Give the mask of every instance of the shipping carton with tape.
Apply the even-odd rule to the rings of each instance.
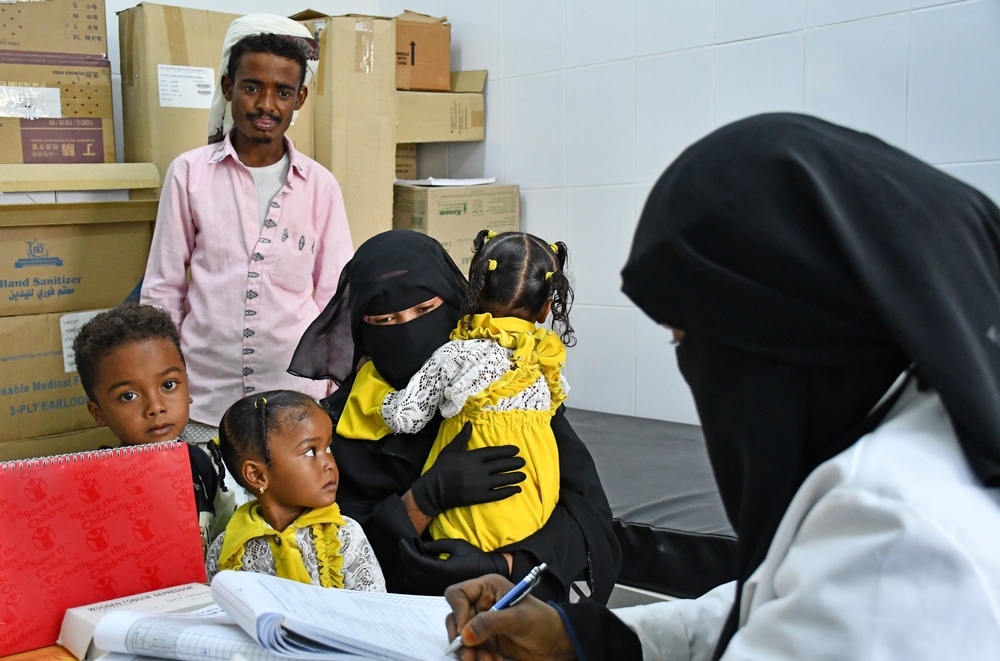
[[[450,62],[451,26],[444,17],[434,17],[410,11],[405,11],[395,18],[396,44],[396,88],[404,90],[450,91]]]
[[[0,51],[0,163],[26,163],[41,164],[64,163],[102,163],[115,161],[111,71],[107,58],[81,57],[57,54]]]

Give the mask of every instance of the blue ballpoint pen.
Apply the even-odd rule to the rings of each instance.
[[[507,593],[491,607],[490,611],[499,611],[515,605],[529,595],[540,582],[542,574],[547,568],[546,563],[542,563],[533,569]],[[460,631],[458,636],[451,642],[446,650],[445,655],[456,653],[462,646]]]

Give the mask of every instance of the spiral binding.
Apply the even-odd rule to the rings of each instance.
[[[72,464],[95,458],[119,458],[132,455],[157,451],[171,450],[183,445],[182,441],[167,441],[165,442],[103,449],[49,456],[31,459],[13,460],[0,462],[0,473],[5,473],[13,471],[20,471],[41,466]]]

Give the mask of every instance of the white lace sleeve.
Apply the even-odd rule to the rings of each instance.
[[[338,534],[340,538],[343,557],[343,569],[344,587],[351,590],[381,592],[386,592],[385,580],[380,566],[373,550],[361,526],[354,520],[345,516],[345,525],[339,529]]]
[[[492,340],[484,339],[465,341],[467,357],[464,369],[457,373],[451,384],[446,389],[441,409],[442,415],[447,418],[456,415],[463,407],[467,399],[483,391],[512,368],[513,350],[505,348]]]
[[[217,536],[210,546],[206,554],[206,571],[209,584],[216,573],[219,573],[219,562],[222,545],[226,534],[224,530],[222,533]]]
[[[404,390],[390,392],[382,402],[382,416],[387,426],[397,433],[411,434],[419,431],[431,420],[444,402],[446,390],[458,376],[466,373],[474,366],[481,351],[477,346],[483,343],[494,344],[491,340],[456,340],[447,343],[437,350],[411,379]],[[450,417],[443,407],[441,414]]]
[[[241,570],[272,575],[276,575],[276,569],[274,559],[267,540],[263,537],[249,539],[245,545],[241,565]],[[222,546],[226,533],[224,532],[215,539],[206,555],[206,571],[210,583],[213,576],[219,572],[219,562]]]

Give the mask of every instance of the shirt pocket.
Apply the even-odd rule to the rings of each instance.
[[[291,292],[312,292],[313,288],[312,276],[315,260],[314,254],[316,238],[283,230],[278,240],[277,256],[272,272],[271,280],[276,286]]]

